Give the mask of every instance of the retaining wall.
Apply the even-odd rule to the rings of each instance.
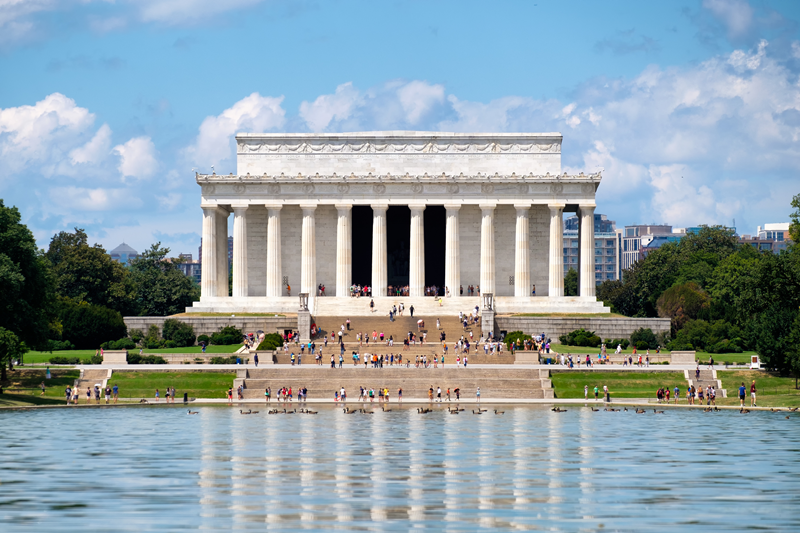
[[[225,326],[234,326],[246,333],[252,333],[261,330],[267,333],[278,332],[282,334],[284,330],[297,330],[297,317],[191,317],[183,316],[176,318],[180,321],[193,326],[195,335],[210,335],[218,332]],[[124,317],[124,321],[129,331],[133,329],[140,329],[146,334],[151,325],[156,325],[161,332],[165,320],[172,317]]]
[[[526,334],[534,335],[544,333],[555,341],[560,336],[581,328],[593,332],[604,340],[609,339],[622,339],[629,338],[632,332],[640,328],[649,328],[656,334],[670,331],[670,318],[630,318],[626,317],[618,318],[546,317],[530,317],[496,316],[495,321],[495,331],[521,331]]]

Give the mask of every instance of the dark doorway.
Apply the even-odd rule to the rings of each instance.
[[[389,206],[387,213],[387,258],[388,266],[387,283],[393,287],[403,287],[409,284],[410,216],[410,209],[406,206]]]
[[[445,206],[434,206],[428,205],[424,212],[425,263],[425,286],[439,286],[439,295],[444,296],[445,257],[446,211]],[[450,287],[451,293],[454,288]]]
[[[351,271],[352,279],[352,283],[363,286],[371,285],[372,240],[372,221],[373,215],[371,206],[353,206],[351,216],[352,254],[352,267]]]

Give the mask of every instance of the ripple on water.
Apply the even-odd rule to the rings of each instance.
[[[166,529],[341,530],[411,530],[542,529],[634,531],[645,529],[738,530],[749,528],[800,530],[800,514],[795,501],[800,488],[800,416],[790,420],[773,413],[713,413],[676,410],[657,416],[592,411],[577,407],[559,415],[537,407],[507,408],[504,416],[449,415],[442,410],[425,415],[395,407],[392,412],[347,416],[338,409],[319,408],[319,416],[240,416],[237,409],[201,406],[199,416],[187,417],[181,409],[50,410],[1,412],[3,463],[0,467],[0,514],[7,530],[35,528],[42,531],[99,529],[140,530],[171,523]]]

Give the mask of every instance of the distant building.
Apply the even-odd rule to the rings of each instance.
[[[124,265],[128,265],[132,259],[138,258],[139,256],[138,252],[128,245],[123,242],[123,243],[114,249],[109,252],[110,257],[115,261],[119,262]]]
[[[620,280],[620,235],[615,228],[615,222],[607,219],[606,215],[595,213],[594,218],[595,241],[594,245],[595,263],[595,280],[597,284],[607,280]],[[579,250],[578,217],[574,216],[564,220],[563,247],[564,275],[571,269],[579,271]]]
[[[781,251],[786,250],[791,241],[789,237],[789,229],[790,223],[770,223],[757,227],[757,231],[755,236],[747,235],[742,235],[739,239],[739,243],[751,245],[760,251],[769,251],[773,253],[778,253]]]
[[[184,261],[178,264],[178,266],[185,275],[194,279],[199,284],[201,280],[201,273],[202,269],[200,261],[193,261],[192,254],[180,254],[179,258]]]
[[[621,253],[621,269],[624,270],[630,269],[633,264],[643,257],[640,252],[643,246],[643,238],[646,245],[650,245],[655,244],[655,249],[667,241],[660,239],[654,242],[654,237],[671,237],[678,240],[685,235],[681,233],[674,234],[671,225],[633,225],[631,226],[625,226],[621,244],[622,248]]]

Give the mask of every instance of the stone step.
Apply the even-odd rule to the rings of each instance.
[[[440,315],[457,316],[459,311],[469,312],[476,306],[480,306],[480,297],[462,297],[442,298],[441,305],[438,298],[430,297],[380,297],[370,298],[366,297],[339,299],[341,298],[316,297],[314,303],[315,307],[312,311],[315,315],[324,316],[339,316],[343,315],[352,317],[379,316],[388,317],[388,313],[392,306],[403,303],[406,309],[406,317],[410,312],[412,304],[415,309],[414,315],[433,317]],[[370,300],[375,302],[374,312],[370,307]]]
[[[469,376],[479,376],[483,378],[540,379],[540,369],[528,369],[511,366],[507,369],[499,369],[487,368],[477,369],[449,367],[433,369],[398,367],[370,368],[364,369],[363,365],[359,367],[346,367],[333,369],[313,367],[309,368],[304,365],[300,367],[282,368],[278,367],[252,368],[246,369],[246,379],[276,379],[281,377],[292,378],[299,376],[304,379],[363,379],[364,375],[379,374],[387,378],[400,378],[413,377],[423,373],[439,376],[440,379]]]
[[[481,386],[481,399],[504,398],[541,399],[552,396],[547,395],[546,391],[541,389],[512,389],[494,388]],[[336,392],[340,388],[333,387],[326,389],[315,389],[307,386],[309,398],[334,398]],[[428,398],[428,388],[420,389],[413,389],[401,385],[403,389],[403,398]],[[243,399],[265,399],[264,389],[243,389]],[[398,386],[394,384],[380,384],[389,389],[390,399],[393,403],[397,401]],[[461,400],[472,400],[476,398],[474,389],[467,389],[461,386]],[[346,387],[348,401],[353,402],[357,400],[359,392],[358,386],[348,388]],[[277,388],[273,387],[272,392],[272,402],[276,402]],[[295,402],[297,399],[297,388],[293,386],[292,389]],[[446,399],[446,387],[442,387],[442,398]],[[379,388],[375,387],[375,402],[377,402]],[[455,401],[455,395],[451,386],[451,401]],[[436,388],[434,388],[434,398],[436,398]],[[282,385],[289,387],[290,383]]]
[[[347,344],[358,343],[357,336],[359,332],[370,337],[370,343],[372,343],[372,333],[384,333],[384,342],[388,341],[391,335],[396,345],[402,345],[410,331],[420,339],[426,334],[428,343],[440,343],[441,333],[444,332],[448,343],[454,343],[463,335],[469,340],[469,332],[473,333],[473,341],[478,341],[480,337],[480,326],[472,324],[465,330],[457,316],[421,316],[416,314],[412,318],[407,311],[405,316],[399,316],[391,322],[387,317],[350,317],[351,322],[350,331],[346,329],[347,315],[326,316],[318,315],[313,318],[320,331],[318,337],[321,341],[325,336],[331,341],[330,336],[333,332],[336,340],[333,344],[338,344],[338,333],[345,324],[345,329],[341,339]],[[418,320],[424,320],[424,327],[418,327]],[[437,317],[439,321],[439,329],[436,322]]]

